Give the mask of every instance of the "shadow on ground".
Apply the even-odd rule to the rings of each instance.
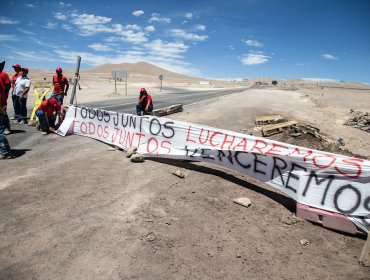
[[[12,129],[11,132],[11,134],[15,134],[24,133],[27,131],[21,130],[16,130]]]
[[[30,149],[11,149],[12,157],[13,158],[17,158],[23,156],[25,154],[27,153],[25,152],[32,150]]]
[[[295,213],[296,209],[296,202],[292,199],[286,196],[281,194],[261,187],[236,177],[221,170],[214,169],[209,167],[196,165],[191,161],[181,161],[169,159],[147,158],[148,159],[157,162],[170,165],[175,166],[194,171],[213,175],[229,181],[256,192],[261,194],[275,201],[285,207],[289,212]]]

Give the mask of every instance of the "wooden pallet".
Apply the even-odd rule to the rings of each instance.
[[[276,124],[272,124],[263,126],[261,130],[263,136],[270,136],[274,134],[279,133],[283,131],[288,129],[288,128],[297,124],[299,123],[296,121],[288,121],[286,122]]]
[[[168,115],[179,112],[182,112],[183,110],[182,104],[176,104],[178,105],[173,105],[165,108],[154,110],[153,111],[153,115],[158,117]]]
[[[255,124],[264,125],[264,124],[268,124],[277,123],[278,121],[284,119],[279,115],[271,115],[267,116],[263,116],[257,117],[255,119]]]

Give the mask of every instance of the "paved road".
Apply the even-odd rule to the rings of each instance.
[[[246,88],[240,89],[215,90],[207,91],[184,91],[174,90],[170,93],[165,94],[157,96],[153,96],[153,100],[155,109],[158,109],[177,104],[181,104],[185,106],[216,98],[234,93],[239,92],[246,90]],[[123,101],[109,101],[81,104],[79,104],[87,107],[103,109],[109,111],[124,113],[135,113],[135,106],[137,103],[137,97],[129,97]],[[113,103],[118,102],[120,103]]]
[[[219,97],[246,90],[246,88],[204,91],[187,91],[176,89],[165,88],[169,93],[163,94],[153,97],[155,109],[158,109],[177,104],[182,104],[185,106],[214,99]],[[11,125],[13,133],[7,136],[12,149],[20,150],[20,152],[26,149],[32,148],[33,145],[40,143],[45,136],[41,136],[39,131],[32,127],[22,124],[12,124]],[[130,113],[135,114],[135,106],[137,103],[137,97],[128,97],[123,100],[113,100],[92,103],[78,104],[80,106],[87,106],[87,107],[103,109],[109,111],[124,113]]]

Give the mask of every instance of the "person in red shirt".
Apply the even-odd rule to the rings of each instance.
[[[2,104],[4,112],[4,118],[3,120],[5,129],[4,132],[7,136],[8,135],[11,133],[10,124],[9,118],[7,112],[7,101],[9,93],[11,86],[11,80],[10,80],[8,75],[5,71],[1,71],[0,74],[0,78],[2,81],[4,85],[4,96],[2,96],[3,100],[2,99]]]
[[[5,99],[5,86],[2,79],[0,79],[0,159],[4,159],[12,157],[11,156],[11,150],[6,136],[4,132],[4,106],[3,106]],[[5,65],[5,61],[4,61],[0,63],[0,71],[1,73]]]
[[[15,72],[11,79],[12,95],[13,108],[14,112],[14,116],[11,118],[9,119],[14,120],[16,119],[20,116],[16,116],[16,111],[19,111],[19,109],[17,109],[19,106],[19,100],[17,99],[15,93],[14,95],[15,81],[16,81],[18,77],[22,76],[21,66],[18,64],[16,64],[12,66]]]
[[[43,101],[39,106],[36,112],[37,117],[38,117],[42,135],[47,135],[48,131],[54,131],[55,127],[56,115],[58,116],[58,124],[60,124],[61,120],[61,105],[59,101],[54,97],[50,97],[49,99]]]
[[[137,115],[140,116],[141,116],[143,112],[143,115],[151,115],[151,113],[153,110],[153,103],[151,95],[147,93],[146,89],[145,88],[141,88],[139,97],[138,98],[138,103],[136,106]]]
[[[64,104],[63,103],[64,96],[67,96],[67,93],[69,88],[69,84],[68,80],[62,73],[62,68],[58,67],[57,69],[56,67],[56,75],[53,76],[53,81],[54,87],[53,92],[51,96],[56,98],[60,103],[60,104]]]

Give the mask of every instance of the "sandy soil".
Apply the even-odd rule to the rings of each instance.
[[[76,136],[60,137],[53,135],[42,137],[36,134],[38,144],[29,148],[26,142],[16,149],[30,149],[21,157],[1,162],[0,205],[0,279],[369,279],[370,269],[359,266],[358,258],[365,239],[332,231],[294,217],[295,202],[272,188],[236,172],[207,164],[164,160],[147,160],[141,164],[132,164],[123,153],[95,140]],[[236,131],[254,130],[254,116],[278,113],[285,117],[313,124],[334,140],[341,136],[346,142],[346,148],[351,152],[370,158],[370,134],[341,124],[350,108],[368,109],[370,94],[365,92],[359,96],[335,90],[329,92],[311,89],[298,91],[256,89],[185,108],[183,113],[170,116],[171,118],[200,123]],[[242,196],[249,197],[253,204],[247,209],[235,204],[231,200]],[[179,168],[186,177],[181,179],[171,174]],[[299,242],[306,238],[310,243],[305,246]],[[106,97],[93,95],[92,99]],[[339,96],[346,99],[339,103]]]

